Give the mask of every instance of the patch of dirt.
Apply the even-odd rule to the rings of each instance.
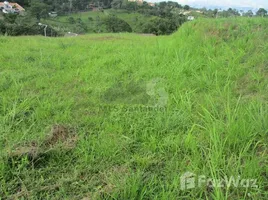
[[[6,199],[10,200],[25,199],[31,199],[29,198],[33,195],[33,191],[28,191],[26,187],[22,185],[18,190],[16,194],[8,195],[10,196]],[[45,192],[57,190],[61,187],[60,186],[59,184],[55,185],[52,185],[40,187],[38,185],[38,191],[43,192]]]
[[[122,190],[124,188],[127,181],[128,176],[129,178],[130,173],[127,167],[125,166],[114,166],[109,170],[100,174],[103,182],[103,186],[101,187],[97,193],[97,196],[103,196],[111,194],[116,191]]]
[[[66,127],[62,125],[53,125],[51,129],[50,133],[47,138],[44,142],[43,145],[47,147],[48,146],[53,146],[57,144],[58,143],[63,143],[67,141],[71,137],[71,133],[69,129]]]
[[[153,34],[139,34],[138,35],[142,36],[153,37],[157,35]]]
[[[258,145],[256,148],[256,156],[260,159],[259,166],[265,167],[266,165],[267,167],[268,161],[267,163],[268,153],[268,149],[266,145]]]
[[[249,87],[250,85],[257,84],[255,83],[254,82],[248,74],[246,75],[239,80],[237,87],[238,93],[242,95],[255,95],[256,93],[256,91],[252,90],[250,92]]]
[[[216,27],[210,27],[207,31],[207,35],[209,36],[213,36],[219,38],[220,38],[226,42],[231,38],[236,38],[241,34],[243,33],[239,32],[240,28],[237,24],[227,23],[225,23],[222,28]]]
[[[259,98],[261,97],[258,91],[258,81],[254,80],[249,74],[245,74],[240,80],[238,80],[236,88],[236,93],[242,96],[244,99]]]
[[[121,37],[108,36],[104,36],[102,37],[97,37],[87,38],[87,40],[101,41],[114,40],[119,40],[126,39]]]
[[[263,101],[267,101],[267,98],[265,94],[260,90],[259,85],[265,81],[265,78],[263,77],[266,77],[265,73],[262,73],[261,77],[259,79],[255,79],[255,78],[250,75],[252,74],[246,74],[237,81],[236,89],[236,93],[237,95],[241,95],[243,99],[257,99]]]
[[[39,153],[39,144],[38,146],[37,142],[33,141],[31,143],[22,145],[20,144],[15,146],[14,150],[13,150],[9,153],[9,157],[18,157],[25,156],[25,155],[31,158],[36,158]]]
[[[14,149],[9,152],[9,156],[10,158],[21,157],[26,155],[27,156],[31,159],[36,159],[40,156],[45,154],[51,150],[61,148],[61,150],[67,150],[74,149],[78,140],[78,137],[74,129],[68,127],[63,125],[62,125],[57,124],[52,126],[50,131],[49,133],[44,140],[39,145],[36,141],[32,141],[29,143],[16,145]]]

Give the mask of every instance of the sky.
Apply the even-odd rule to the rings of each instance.
[[[185,5],[187,4],[194,7],[215,7],[230,8],[228,7],[237,8],[250,8],[254,9],[263,8],[268,8],[268,0],[171,0],[177,2],[180,4]],[[150,0],[153,2],[160,2],[165,0]]]

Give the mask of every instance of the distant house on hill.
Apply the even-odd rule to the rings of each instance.
[[[57,12],[51,12],[50,11],[49,16],[53,18],[58,16]]]
[[[70,32],[69,32],[65,34],[65,37],[77,37],[78,35],[78,34]]]
[[[155,3],[149,2],[148,1],[148,5],[152,7],[156,6],[155,5]]]
[[[197,13],[204,14],[204,12],[199,10],[194,11]]]
[[[103,6],[99,3],[98,4],[96,3],[91,3],[87,6],[87,10],[94,11],[102,11],[103,10]]]
[[[21,13],[25,11],[25,9],[17,3],[10,3],[7,1],[3,1],[5,2],[0,2],[0,10],[4,13],[6,14],[11,13]]]
[[[188,15],[187,20],[192,21],[196,18],[193,16],[189,16]]]
[[[136,2],[136,3],[141,5],[142,3],[143,5],[144,0],[127,0],[130,2]]]
[[[141,5],[145,2],[147,1],[141,0],[127,0],[130,2],[135,2],[140,5]],[[147,2],[148,5],[152,7],[156,6],[155,5],[155,3],[149,2]]]
[[[191,11],[184,11],[179,14],[188,15],[192,13],[192,11]]]

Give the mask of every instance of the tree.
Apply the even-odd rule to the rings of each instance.
[[[73,17],[69,17],[68,20],[69,23],[71,24],[75,24],[75,19]]]
[[[190,6],[188,5],[186,5],[182,8],[184,8],[184,10],[190,10]]]
[[[73,6],[75,10],[85,10],[85,9],[89,3],[89,1],[87,0],[76,0],[74,1],[73,2]]]
[[[110,16],[106,17],[103,21],[106,26],[107,30],[110,32],[132,32],[132,29],[130,25],[125,21],[115,16],[109,15]]]
[[[248,17],[253,17],[254,13],[253,14],[252,10],[248,10],[247,12],[243,13],[243,16]]]
[[[15,0],[11,1],[17,3],[23,7],[25,7],[29,6],[30,2],[30,0]]]
[[[111,4],[112,8],[119,9],[121,9],[123,4],[123,0],[113,0]]]
[[[175,21],[171,19],[170,19],[157,18],[153,19],[143,25],[143,29],[142,32],[147,33],[151,33],[157,35],[165,35],[170,34],[177,30],[178,26],[176,25],[176,21]]]
[[[182,6],[176,2],[170,1],[168,1],[167,4],[168,7],[173,8],[182,8]]]
[[[213,12],[214,17],[217,18],[218,10],[219,9],[214,9]]]
[[[265,8],[261,8],[257,11],[256,15],[259,16],[265,17],[267,14],[267,10],[263,9]]]
[[[135,11],[138,7],[137,3],[135,2],[131,2],[127,1],[124,6],[124,10],[125,9],[129,11]]]
[[[5,33],[6,29],[4,21],[0,19],[0,35],[4,35]]]
[[[10,14],[5,14],[4,17],[4,21],[8,23],[14,24],[16,19],[17,19],[18,14],[17,16],[17,14],[9,13]]]
[[[39,20],[42,18],[44,18],[48,17],[48,13],[50,12],[51,8],[52,7],[46,4],[41,1],[37,0],[33,0],[31,3],[31,5],[29,9],[30,14],[34,17]]]
[[[241,15],[238,10],[230,8],[228,9],[226,14],[230,17],[235,16],[241,16]]]
[[[10,35],[10,36],[29,35],[35,35],[42,34],[44,33],[43,28],[43,27],[38,26],[38,20],[29,15],[21,16],[23,15],[17,15],[17,16],[14,22],[9,20],[5,21],[0,20],[0,35],[3,34]],[[55,30],[50,26],[47,27],[48,36],[57,36],[62,34]]]
[[[144,1],[141,6],[142,9],[150,9],[151,7],[152,6],[148,6],[150,5],[145,1]]]
[[[163,1],[164,2],[160,2],[159,5],[160,8],[163,9],[167,6],[167,2]]]

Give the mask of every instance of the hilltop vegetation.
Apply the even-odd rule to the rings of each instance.
[[[266,19],[256,18],[252,19],[240,19],[200,20],[184,24],[178,32],[170,36],[150,37],[131,34],[104,34],[80,36],[75,38],[14,37],[0,37],[0,65],[0,145],[1,154],[0,171],[1,197],[5,199],[83,199],[260,199],[267,199],[268,121],[268,67],[268,42],[267,31],[268,23]],[[234,176],[249,179],[256,179],[257,188],[253,187],[210,187],[211,182],[189,190],[181,190],[180,177],[185,171],[215,179]]]
[[[73,32],[78,34],[95,33],[127,32],[144,33],[159,35],[168,35],[176,32],[181,25],[186,22],[188,17],[202,18],[214,18],[245,17],[251,17],[255,16],[267,17],[267,12],[264,8],[260,8],[255,14],[250,10],[246,12],[230,8],[228,10],[208,9],[205,8],[201,9],[192,8],[188,5],[182,5],[176,2],[169,1],[152,4],[144,1],[131,2],[127,0],[101,0],[97,1],[87,0],[63,0],[59,1],[37,0],[25,1],[16,0],[27,9],[22,15],[10,14],[0,15],[0,34],[13,36],[22,35],[39,35],[44,34],[43,27],[37,24],[41,22],[48,25],[48,36],[62,36],[69,32]]]
[[[99,11],[91,12],[93,11],[76,13],[70,15],[62,16],[58,17],[54,19],[44,19],[44,23],[49,24],[54,27],[59,27],[65,32],[71,31],[77,33],[105,33],[110,32],[107,27],[105,23],[105,19],[116,17],[126,22],[131,28],[133,32],[142,33],[143,31],[143,24],[149,21],[154,19],[156,17],[150,16],[146,16],[142,14],[138,13],[134,13],[125,11],[117,11],[112,9],[110,10]],[[120,32],[126,32],[125,30]]]
[[[0,34],[13,35],[25,35],[25,27],[29,28],[28,35],[38,34],[42,34],[42,27],[38,27],[38,22],[47,23],[49,30],[49,36],[54,36],[63,35],[67,32],[73,32],[81,34],[85,33],[120,32],[153,33],[151,34],[162,35],[170,34],[177,30],[186,20],[186,17],[178,11],[185,10],[182,6],[174,2],[165,2],[158,4],[153,7],[146,3],[141,4],[126,1],[122,4],[115,1],[109,3],[109,6],[105,6],[105,3],[98,2],[93,3],[88,1],[72,4],[66,9],[66,2],[50,2],[33,0],[28,5],[26,14],[19,16],[15,14],[8,14],[4,15],[4,20],[0,20]],[[52,18],[48,15],[51,11],[56,12],[59,17]]]

